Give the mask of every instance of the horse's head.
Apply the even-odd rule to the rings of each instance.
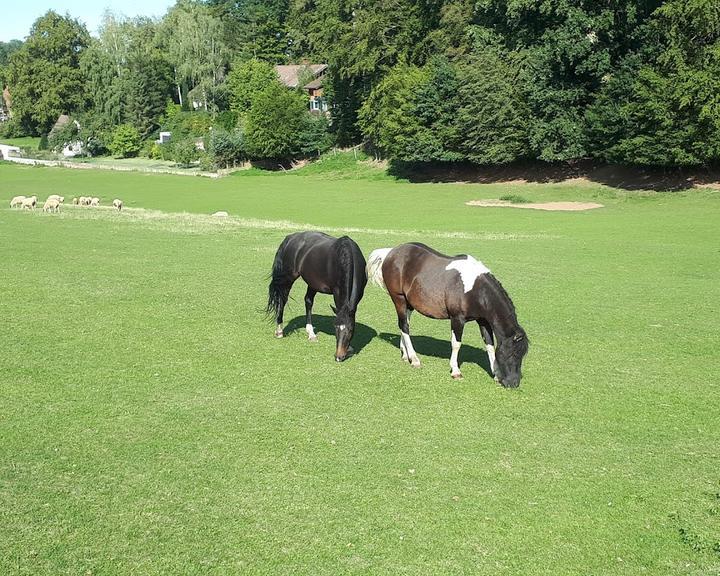
[[[527,336],[523,329],[518,326],[518,331],[511,336],[503,339],[499,342],[496,350],[495,377],[498,382],[503,386],[507,388],[513,388],[518,387],[522,376],[521,370],[522,360],[528,351],[529,343]]]
[[[333,310],[336,314],[335,321],[336,343],[336,352],[335,357],[336,361],[340,362],[344,361],[352,350],[350,346],[350,342],[354,333],[355,325],[355,311],[351,311],[347,308],[343,306],[337,312],[333,306]]]

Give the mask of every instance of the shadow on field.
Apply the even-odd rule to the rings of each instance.
[[[375,330],[364,324],[356,322],[355,329],[351,344],[354,350],[354,354],[359,354],[362,350],[377,334]],[[313,314],[313,323],[316,333],[323,333],[331,336],[334,342],[335,334],[335,320],[334,316],[326,316]],[[305,315],[292,318],[286,325],[284,329],[285,336],[297,331],[301,331],[305,334]]]
[[[413,346],[421,361],[423,356],[431,356],[447,360],[449,367],[449,362],[451,351],[450,340],[441,340],[433,337],[413,335],[411,337]],[[458,359],[461,369],[464,362],[474,363],[478,365],[491,377],[493,376],[491,371],[488,357],[486,351],[477,347],[468,344],[463,340]],[[390,344],[398,350],[398,355],[400,354],[399,347],[399,343],[400,339],[398,334],[384,333],[379,333],[379,338]]]

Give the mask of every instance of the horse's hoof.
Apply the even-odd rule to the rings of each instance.
[[[459,380],[463,379],[463,375],[460,373],[456,373],[451,375],[454,380]]]
[[[421,366],[421,365],[420,361],[414,361],[416,362],[411,362],[411,366],[414,368],[420,368]]]
[[[283,338],[284,334],[282,331],[276,331],[274,335],[277,338]]]

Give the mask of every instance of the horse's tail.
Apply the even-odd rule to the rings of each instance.
[[[382,266],[385,259],[392,249],[393,248],[380,248],[371,252],[367,262],[367,275],[370,282],[385,289],[387,289],[384,282],[382,271]]]
[[[271,280],[268,289],[268,302],[266,307],[266,311],[268,315],[276,316],[279,310],[284,307],[287,302],[289,292],[285,280],[286,274],[283,268],[283,260],[284,252],[289,240],[289,236],[282,241],[275,255],[271,273]]]

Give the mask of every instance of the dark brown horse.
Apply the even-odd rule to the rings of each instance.
[[[349,345],[355,329],[355,316],[358,305],[363,296],[367,281],[365,260],[357,244],[347,236],[336,238],[320,232],[308,231],[288,235],[280,245],[275,255],[268,292],[267,312],[274,315],[276,323],[275,337],[283,337],[283,312],[293,283],[301,276],[308,286],[305,297],[306,313],[306,331],[311,342],[317,340],[312,323],[312,307],[316,293],[332,294],[335,302],[336,360],[342,362],[352,350]]]
[[[421,243],[407,243],[391,249],[379,249],[372,252],[368,262],[368,276],[376,283],[385,287],[395,306],[401,333],[400,346],[403,358],[417,368],[421,364],[411,343],[409,328],[410,313],[415,310],[430,318],[451,320],[451,335],[452,351],[450,361],[452,378],[462,378],[458,363],[458,357],[465,323],[477,320],[486,346],[491,368],[496,380],[506,387],[518,387],[521,377],[521,364],[529,345],[526,334],[518,322],[512,301],[499,282],[482,263],[467,255],[451,257],[444,255]]]

